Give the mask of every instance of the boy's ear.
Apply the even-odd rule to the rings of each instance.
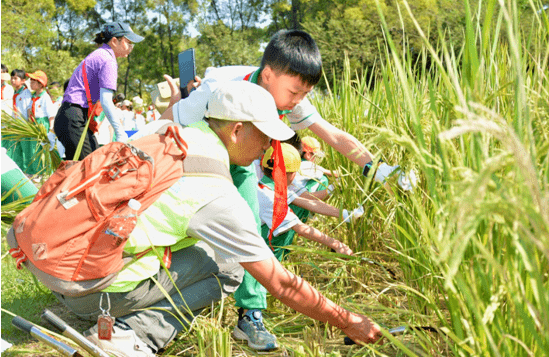
[[[263,70],[262,69],[261,76],[262,82],[267,84],[271,81],[274,74],[274,71],[270,65],[266,65]]]

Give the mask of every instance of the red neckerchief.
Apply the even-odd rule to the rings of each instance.
[[[270,248],[274,250],[271,243],[274,230],[282,223],[287,214],[288,209],[287,198],[287,186],[286,173],[283,155],[282,156],[281,143],[277,140],[271,140],[271,145],[273,148],[272,158],[274,163],[273,165],[272,176],[275,186],[275,194],[273,208],[272,226],[268,236]],[[244,81],[248,81],[252,74],[251,72],[244,77]],[[280,119],[282,119],[284,115],[280,115]]]
[[[18,112],[18,108],[16,106],[16,100],[19,94],[22,93],[25,88],[25,86],[22,86],[19,90],[15,91],[13,98],[13,109],[14,113],[17,112]]]
[[[29,118],[32,122],[36,122],[36,114],[35,109],[36,111],[35,105],[38,100],[43,96],[44,92],[44,90],[39,94],[37,96],[35,92],[32,96],[32,102],[31,117]]]
[[[5,99],[4,98],[4,90],[6,86],[4,83],[1,87],[1,100]]]

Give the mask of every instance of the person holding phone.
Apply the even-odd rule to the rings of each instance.
[[[127,57],[132,51],[135,43],[141,42],[144,38],[134,33],[128,24],[121,22],[112,22],[104,25],[102,31],[96,35],[94,42],[101,46],[82,61],[72,74],[60,108],[55,119],[54,132],[66,149],[65,154],[67,159],[72,160],[88,119],[89,107],[86,92],[86,84],[83,78],[83,64],[87,75],[92,104],[100,101],[105,114],[116,134],[116,141],[123,142],[127,141],[127,136],[117,115],[113,101],[113,94],[116,90],[117,86],[118,67],[116,58]],[[97,140],[92,129],[88,128],[80,156],[75,160],[81,160],[99,147]]]

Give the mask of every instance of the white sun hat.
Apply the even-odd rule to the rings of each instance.
[[[279,117],[274,99],[271,94],[260,86],[246,81],[230,81],[223,84],[214,91],[208,102],[205,117],[231,121],[251,122],[261,131],[269,137],[276,140],[286,140],[294,135],[294,131],[287,126]]]

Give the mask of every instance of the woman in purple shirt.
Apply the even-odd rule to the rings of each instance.
[[[113,94],[117,87],[117,71],[118,67],[116,57],[127,57],[131,52],[135,43],[141,42],[144,38],[134,33],[128,24],[120,22],[106,23],[101,32],[97,34],[94,42],[101,46],[85,58],[74,71],[71,77],[60,108],[55,119],[54,129],[55,133],[65,148],[66,159],[71,160],[76,159],[81,160],[99,147],[97,140],[92,131],[88,128],[85,141],[79,158],[74,158],[75,152],[87,122],[89,106],[86,94],[86,88],[83,77],[82,67],[85,61],[86,71],[92,103],[100,102],[103,109],[116,134],[117,141],[122,142],[127,141],[127,136],[117,116],[113,102]]]

